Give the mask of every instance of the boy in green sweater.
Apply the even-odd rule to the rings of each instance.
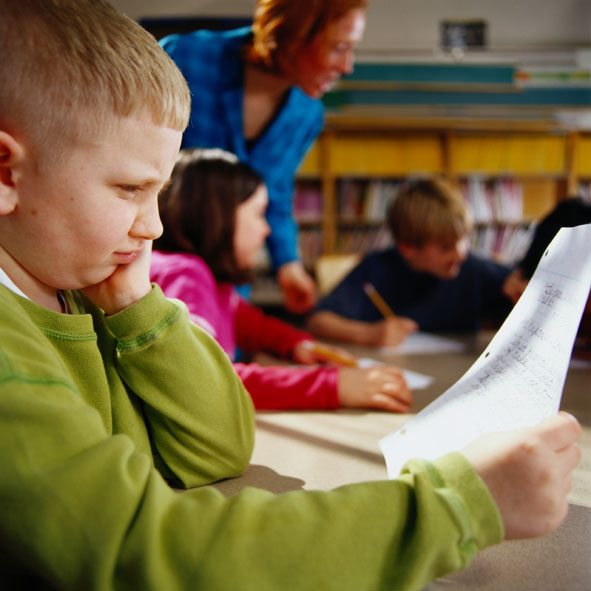
[[[101,0],[0,0],[0,399],[0,570],[4,587],[12,589],[302,589],[419,589],[430,579],[464,567],[479,549],[509,537],[537,536],[553,530],[564,518],[568,477],[580,455],[575,442],[581,428],[571,416],[554,416],[535,428],[492,436],[433,463],[411,460],[398,480],[350,485],[331,492],[296,492],[278,495],[250,488],[228,499],[210,487],[195,488],[243,472],[252,452],[254,424],[252,404],[223,351],[202,331],[190,323],[184,306],[166,299],[148,280],[151,241],[161,233],[156,197],[170,175],[188,117],[189,95],[180,73],[149,34]]]

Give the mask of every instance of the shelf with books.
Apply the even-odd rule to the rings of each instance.
[[[392,239],[389,231],[383,224],[369,229],[365,228],[357,227],[342,228],[339,232],[336,252],[340,254],[361,254],[382,249],[392,244]]]
[[[471,186],[486,196],[484,212],[477,211],[474,246],[505,262],[512,262],[530,235],[535,223],[551,211],[560,200],[576,192],[591,193],[591,132],[565,130],[553,123],[524,121],[444,119],[412,120],[373,116],[346,117],[327,115],[326,127],[300,169],[297,186],[304,190],[313,189],[314,197],[296,197],[297,206],[296,215],[305,234],[304,239],[307,260],[317,255],[344,252],[361,252],[389,242],[384,222],[387,205],[403,182],[420,177],[445,176],[462,187]]]
[[[392,243],[390,233],[385,224],[385,220],[388,208],[398,192],[400,185],[400,180],[395,178],[387,178],[351,177],[338,178],[337,185],[337,232],[335,252],[342,254],[361,254],[383,248]]]
[[[323,233],[321,227],[306,226],[300,227],[299,234],[299,245],[301,258],[305,267],[309,269],[313,269],[316,260],[324,253],[323,244]]]
[[[483,178],[479,176],[473,176],[459,180],[460,189],[475,223],[513,223],[520,222],[523,218],[523,188],[521,183],[515,179],[506,177],[498,178]]]
[[[372,178],[346,177],[337,180],[337,196],[338,208],[337,212],[339,224],[343,222],[356,221],[363,223],[381,223],[385,218],[389,206],[398,191],[400,184],[399,180],[382,178],[378,179]]]
[[[307,178],[297,180],[295,189],[293,202],[294,216],[300,225],[312,223],[316,223],[322,220],[323,208],[323,203],[322,186],[319,180]]]
[[[584,134],[579,134],[573,137],[573,152],[572,161],[573,175],[572,183],[575,187],[572,193],[581,197],[591,203],[591,132]]]
[[[505,265],[513,265],[523,258],[531,241],[536,225],[536,221],[524,222],[518,223],[476,225],[470,237],[470,244],[471,250]]]
[[[577,194],[579,196],[587,202],[591,204],[591,179],[587,180],[580,180],[578,185]]]

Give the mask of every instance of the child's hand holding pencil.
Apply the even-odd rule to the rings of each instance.
[[[418,330],[418,326],[416,322],[409,318],[397,316],[391,308],[371,283],[365,282],[363,285],[363,289],[384,318],[384,321],[376,322],[372,328],[375,335],[373,340],[375,345],[382,346],[396,346],[401,344],[409,334]]]
[[[367,368],[359,367],[356,358],[343,349],[315,341],[308,340],[298,343],[302,352],[312,354],[318,363],[328,362],[339,366],[337,390],[340,404],[344,407],[363,408],[372,408],[401,413],[408,412],[412,403],[412,394],[400,368],[385,365]]]

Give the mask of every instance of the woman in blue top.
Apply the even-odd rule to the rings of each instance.
[[[296,223],[293,218],[292,203],[295,172],[309,148],[323,127],[323,107],[320,99],[342,75],[352,72],[354,51],[364,32],[366,0],[257,0],[252,27],[223,32],[199,31],[183,35],[171,35],[161,40],[161,44],[183,73],[192,92],[191,120],[183,138],[183,147],[222,148],[232,152],[258,172],[264,180],[269,194],[267,218],[271,228],[268,246],[287,309],[296,312],[306,312],[314,305],[316,298],[315,285],[299,258]]]

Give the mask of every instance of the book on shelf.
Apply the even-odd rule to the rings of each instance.
[[[386,216],[388,208],[395,197],[399,188],[399,183],[388,180],[373,180],[368,183],[367,190],[365,195],[363,211],[363,218],[372,221],[382,221]]]
[[[363,201],[363,197],[365,186],[365,182],[358,179],[347,179],[339,180],[337,187],[338,203],[338,212],[340,217],[344,219],[356,219],[361,216]]]
[[[321,187],[319,183],[314,181],[297,181],[295,189],[293,207],[294,215],[297,220],[303,222],[316,221],[321,220],[323,208],[323,197]]]
[[[380,222],[385,218],[388,208],[398,191],[399,183],[393,180],[346,178],[339,181],[337,190],[338,198],[338,209],[339,217],[344,220],[361,220],[373,222]]]
[[[312,268],[317,258],[323,254],[323,241],[322,230],[319,228],[299,229],[299,244],[300,254],[302,261],[307,268]]]
[[[583,199],[586,203],[591,203],[591,180],[585,180],[583,181],[579,181],[578,186],[578,190],[577,195]]]
[[[490,225],[477,227],[473,232],[471,238],[471,249],[485,257],[491,258],[500,263],[508,265],[513,265],[520,261],[525,254],[533,237],[533,233],[535,229],[535,221],[528,224],[500,225]]]
[[[370,229],[364,228],[351,228],[340,231],[337,244],[337,252],[344,254],[363,254],[383,249],[392,244],[392,239],[389,230],[385,227],[375,227]]]
[[[523,189],[521,184],[517,179],[503,178],[486,180],[477,176],[473,176],[459,183],[464,198],[475,223],[519,223],[523,218]]]

